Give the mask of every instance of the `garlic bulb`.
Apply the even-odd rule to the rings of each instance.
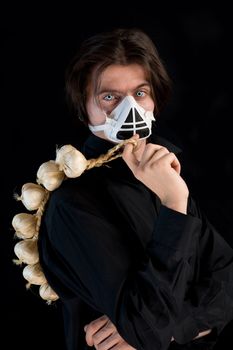
[[[42,184],[47,190],[52,191],[59,187],[61,184],[65,176],[64,172],[59,170],[59,165],[54,162],[56,161],[51,160],[50,161],[43,163],[39,168],[37,174],[37,180],[38,184]]]
[[[57,300],[59,298],[57,294],[55,292],[50,286],[48,283],[45,283],[41,285],[39,289],[39,293],[42,299],[46,300],[53,301]]]
[[[60,165],[61,163],[62,165],[64,161],[63,159],[65,154],[69,152],[71,152],[76,149],[76,148],[69,144],[65,145],[59,148],[57,148],[56,153],[56,158],[55,162]]]
[[[22,186],[22,192],[20,197],[16,197],[17,200],[21,200],[25,207],[30,211],[38,209],[41,204],[43,199],[44,199],[46,192],[46,190],[41,186],[37,184],[31,183],[27,183]]]
[[[26,280],[31,284],[37,285],[41,285],[44,283],[46,283],[46,279],[41,267],[39,263],[32,265],[28,265],[24,267],[23,271],[23,275]]]
[[[19,213],[13,217],[12,224],[16,232],[17,237],[20,238],[24,239],[31,238],[36,234],[36,228],[37,220],[35,216],[35,215],[30,214],[26,213]]]
[[[59,169],[63,171],[64,171],[67,177],[72,178],[79,177],[85,170],[87,166],[87,161],[83,154],[74,147],[70,145],[65,145],[58,150],[57,149],[56,159],[56,163],[59,164]]]
[[[27,240],[20,241],[15,245],[14,250],[14,251],[16,255],[19,259],[21,261],[24,263],[31,265],[36,264],[39,260],[39,255],[37,245],[37,241],[34,239],[25,239]]]

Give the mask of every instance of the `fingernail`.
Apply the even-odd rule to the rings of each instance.
[[[87,325],[84,326],[84,330],[86,333],[87,327]]]

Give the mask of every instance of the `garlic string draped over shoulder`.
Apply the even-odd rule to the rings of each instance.
[[[22,186],[21,195],[15,195],[15,199],[22,202],[28,211],[34,211],[34,213],[20,213],[13,216],[12,225],[15,231],[15,236],[20,239],[15,245],[14,252],[18,259],[12,260],[18,265],[26,264],[23,270],[23,276],[28,282],[26,285],[27,290],[32,284],[40,286],[39,293],[42,299],[46,300],[48,304],[60,298],[49,285],[42,270],[39,260],[39,254],[37,244],[41,221],[45,208],[51,192],[59,187],[65,178],[74,178],[78,177],[85,171],[94,167],[98,167],[121,156],[123,153],[118,151],[129,142],[135,146],[138,142],[134,139],[128,139],[110,149],[107,153],[99,156],[99,158],[87,160],[83,154],[71,145],[65,145],[56,150],[56,159],[47,161],[40,166],[37,172],[37,176],[36,183],[27,183]]]

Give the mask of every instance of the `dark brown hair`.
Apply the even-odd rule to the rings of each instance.
[[[67,99],[69,106],[73,109],[80,119],[87,123],[86,99],[87,86],[91,77],[93,79],[94,89],[96,89],[100,75],[107,66],[114,64],[126,65],[136,63],[144,67],[152,90],[152,97],[155,103],[157,114],[167,102],[171,88],[171,81],[163,64],[160,58],[157,50],[154,44],[147,34],[141,30],[136,28],[126,29],[119,28],[112,31],[97,34],[84,41],[79,50],[67,68],[66,75],[66,87]],[[91,76],[95,70],[95,77]]]

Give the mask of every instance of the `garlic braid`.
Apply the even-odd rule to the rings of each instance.
[[[42,299],[46,300],[48,304],[60,298],[49,285],[46,279],[39,261],[39,255],[37,243],[41,222],[42,216],[44,212],[46,204],[50,196],[50,192],[58,188],[65,178],[74,178],[78,177],[85,171],[94,167],[98,167],[123,155],[119,150],[128,143],[136,145],[137,141],[133,139],[128,139],[110,149],[107,153],[99,156],[99,158],[87,160],[81,152],[71,145],[65,145],[56,150],[56,159],[47,161],[40,166],[37,172],[37,184],[33,183],[27,183],[22,186],[21,192],[21,196],[15,194],[15,199],[23,203],[27,210],[32,211],[37,211],[33,214],[27,213],[20,213],[14,216],[12,221],[12,225],[15,230],[15,236],[21,240],[16,243],[14,249],[14,253],[19,258],[12,261],[18,265],[26,264],[23,270],[23,276],[28,282],[26,285],[27,290],[32,285],[39,285],[39,293]]]

